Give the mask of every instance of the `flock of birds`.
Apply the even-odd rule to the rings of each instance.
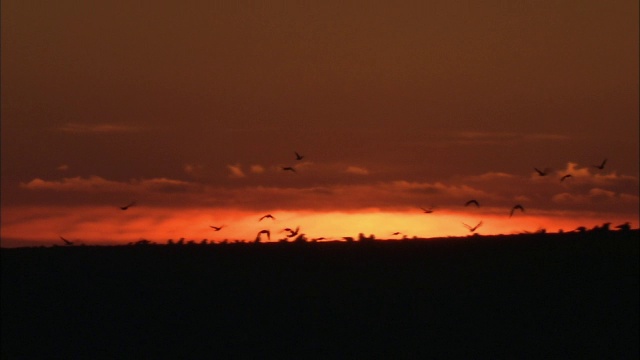
[[[298,240],[304,240],[306,234],[300,233],[299,225],[295,230],[290,228],[285,228],[279,232],[288,232],[284,241],[288,239],[294,238]],[[258,232],[256,237],[255,242],[260,242],[263,234],[269,242],[271,239],[271,231],[267,229],[263,229]],[[476,225],[472,226],[462,222],[463,226],[468,229],[470,233],[474,233],[484,224],[481,219]],[[515,204],[510,210],[509,216],[510,218],[514,215],[516,211],[524,212],[525,208],[520,204]],[[549,175],[551,170],[547,168],[543,170],[533,167],[538,175],[542,177]],[[479,208],[481,203],[476,199],[470,199],[463,205],[466,207],[473,205]],[[271,214],[266,214],[257,219],[260,222],[266,219],[275,220],[275,217]],[[125,211],[136,204],[135,200],[126,205],[119,207],[121,211]],[[294,166],[281,166],[282,171],[290,171],[296,174],[296,170]],[[607,160],[606,158],[598,165],[593,165],[593,167],[603,171]],[[419,207],[425,214],[430,214],[435,211],[433,206],[429,208]],[[222,225],[218,226],[210,225],[210,228],[217,232],[222,230],[227,225]],[[71,246],[75,243],[61,236],[60,238],[66,246]],[[294,151],[296,161],[302,160],[305,156]],[[571,177],[571,174],[566,174],[559,178],[561,182]],[[315,241],[327,240],[323,237],[311,239]],[[393,232],[392,236],[402,235],[402,232]],[[342,238],[348,240],[353,238],[347,237]]]

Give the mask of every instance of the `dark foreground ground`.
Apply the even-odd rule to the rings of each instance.
[[[596,234],[527,235],[399,242],[271,244],[234,244],[214,246],[171,246],[69,247],[2,249],[1,336],[2,358],[10,359],[239,358],[459,358],[588,358],[637,359],[639,339],[639,232],[633,231]]]

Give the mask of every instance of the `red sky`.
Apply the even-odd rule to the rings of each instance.
[[[279,237],[281,228],[298,226],[310,237],[356,236],[361,232],[388,239],[397,230],[408,236],[455,236],[469,234],[463,224],[484,223],[477,231],[483,234],[592,227],[606,222],[639,224],[639,38],[638,1],[590,1],[484,2],[440,1],[376,2],[363,7],[361,2],[330,1],[305,6],[290,2],[269,2],[269,6],[234,2],[217,6],[208,1],[172,2],[168,1],[83,3],[66,0],[41,4],[19,1],[2,1],[1,246],[55,243],[60,235],[87,243],[124,243],[145,238],[160,242],[172,239],[253,239],[258,231],[267,228]],[[522,204],[527,211],[508,217],[513,205]],[[268,224],[256,220],[268,212],[278,219]],[[481,208],[463,207],[473,197],[481,203]],[[125,212],[118,208],[134,200],[138,203]],[[547,176],[539,177],[533,168],[549,169]],[[434,206],[434,214],[423,214],[421,208]],[[209,225],[228,225],[215,233]],[[297,173],[282,170],[282,166],[295,166]],[[604,169],[593,167],[607,158]],[[306,157],[296,161],[295,151]]]

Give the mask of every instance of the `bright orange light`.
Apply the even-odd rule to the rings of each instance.
[[[187,209],[152,208],[140,206],[124,211],[108,207],[20,207],[3,209],[3,221],[1,233],[3,247],[25,246],[31,244],[51,245],[61,243],[59,236],[86,244],[124,244],[144,239],[163,244],[170,239],[176,241],[181,238],[198,242],[205,240],[212,242],[243,240],[252,242],[260,230],[270,230],[272,242],[287,238],[283,229],[300,227],[300,232],[308,239],[320,238],[340,240],[344,237],[358,238],[360,232],[366,236],[373,235],[378,239],[422,238],[456,236],[464,236],[472,234],[462,223],[474,226],[479,222],[484,222],[475,232],[482,235],[533,232],[543,229],[554,233],[560,229],[571,231],[580,226],[592,227],[607,222],[612,222],[613,226],[629,221],[632,227],[638,227],[638,222],[615,215],[581,214],[577,213],[538,213],[531,211],[515,214],[512,218],[502,211],[491,210],[459,212],[439,211],[429,214],[413,209],[405,211],[382,211],[378,209],[366,209],[351,212],[271,211],[276,220],[266,219],[258,221],[265,214],[246,210],[198,208]],[[209,226],[224,226],[219,232]]]

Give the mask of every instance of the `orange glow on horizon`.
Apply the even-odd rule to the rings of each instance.
[[[2,247],[62,244],[58,236],[89,245],[110,245],[125,244],[144,239],[164,245],[169,239],[199,242],[206,238],[208,242],[235,241],[253,241],[260,230],[270,230],[272,242],[287,238],[283,229],[300,227],[300,232],[308,239],[321,238],[339,240],[345,237],[358,238],[360,232],[366,236],[374,235],[378,239],[424,238],[458,236],[466,236],[472,234],[462,223],[475,226],[480,220],[484,223],[475,232],[481,235],[506,234],[534,232],[545,228],[548,232],[571,231],[582,225],[588,228],[610,221],[613,226],[629,221],[634,229],[638,227],[638,221],[614,215],[610,216],[572,213],[518,213],[511,218],[506,214],[487,209],[482,213],[471,211],[466,212],[440,211],[425,215],[418,210],[398,211],[385,211],[378,209],[366,209],[351,212],[271,211],[276,220],[266,219],[258,221],[265,214],[252,211],[228,209],[177,209],[137,207],[126,211],[116,211],[111,207],[66,208],[56,207],[42,207],[34,208],[22,207],[3,210]],[[219,232],[209,226],[224,226]]]

